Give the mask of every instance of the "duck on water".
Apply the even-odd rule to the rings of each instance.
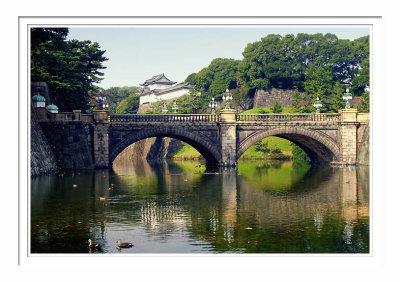
[[[121,242],[121,240],[118,240],[117,243],[118,243],[118,247],[121,248],[129,248],[135,246],[131,243],[127,242]]]

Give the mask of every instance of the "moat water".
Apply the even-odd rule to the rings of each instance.
[[[38,177],[31,180],[30,207],[30,248],[32,254],[55,253],[116,253],[120,254],[131,253],[192,253],[264,253],[268,254],[317,253],[370,253],[369,180],[369,167],[333,168],[314,168],[305,163],[286,161],[240,161],[237,170],[208,170],[200,162],[190,161],[165,163],[127,162],[115,164],[113,170],[97,170],[93,172],[78,172],[59,175]],[[121,249],[117,248],[117,240],[134,243],[133,248]],[[90,250],[87,242],[88,238],[101,245],[100,249]]]

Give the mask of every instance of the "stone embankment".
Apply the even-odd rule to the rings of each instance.
[[[293,96],[295,89],[283,89],[269,88],[267,89],[257,89],[254,96],[252,105],[253,104],[252,108],[273,107],[277,101],[282,107],[288,108],[292,108]],[[362,97],[356,96],[352,96],[354,97],[350,100],[350,104],[356,109],[362,99]],[[301,97],[305,96],[304,91],[299,91]],[[304,104],[306,102],[302,101],[300,102]]]
[[[35,177],[41,175],[53,173],[58,170],[56,159],[51,149],[50,145],[43,132],[36,118],[36,115],[32,107],[31,110],[31,177]]]
[[[276,102],[278,102],[282,107],[286,107],[287,108],[292,107],[293,93],[294,95],[295,90],[293,89],[282,89],[270,88],[268,89],[257,89],[253,99],[253,108],[268,107],[273,107]]]
[[[94,169],[93,152],[92,153],[93,141],[92,125],[84,123],[80,121],[55,121],[50,123],[45,122],[41,124],[42,128],[55,156],[59,162],[59,167],[69,170],[82,169]]]
[[[157,161],[162,160],[167,158],[169,154],[173,153],[177,151],[185,145],[185,143],[179,140],[165,137],[157,137],[155,138],[150,138],[136,142],[128,147],[118,155],[114,162],[122,162],[126,160],[140,160]]]

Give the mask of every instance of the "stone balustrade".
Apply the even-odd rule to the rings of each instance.
[[[303,114],[293,113],[288,114],[236,114],[236,121],[340,121],[340,114],[336,113],[330,114],[321,114],[307,113]]]
[[[221,114],[149,114],[112,114],[108,116],[108,121],[112,123],[141,122],[199,122],[212,123],[221,121]],[[264,121],[337,121],[337,122],[341,121],[341,113],[323,114],[307,113],[303,114],[293,113],[288,114],[235,114],[235,121],[255,122]],[[85,123],[93,123],[94,119],[94,114],[81,114],[79,110],[72,112],[67,112],[51,113],[47,112],[47,115],[41,115],[40,121],[73,121],[79,120]],[[357,120],[362,121],[369,121],[369,114],[363,114],[357,113]]]
[[[93,123],[94,119],[93,114],[81,114],[81,110],[76,110],[73,112],[64,112],[52,113],[47,110],[48,109],[42,108],[35,108],[37,119],[40,122],[62,121],[81,121],[84,123]]]
[[[122,123],[143,122],[204,122],[208,123],[213,122],[217,122],[221,119],[219,115],[205,114],[149,114],[113,114],[109,116],[109,121],[112,123],[119,123],[124,122]]]

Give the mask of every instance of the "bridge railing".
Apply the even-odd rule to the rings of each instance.
[[[111,123],[116,122],[217,122],[221,119],[219,115],[205,114],[146,114],[114,114],[109,116],[109,120]]]
[[[55,115],[53,115],[55,120],[60,121],[73,121],[74,119],[74,114],[71,112],[59,112]]]
[[[240,114],[236,115],[236,120],[239,121],[340,121],[340,114],[336,113],[330,114],[324,114],[304,113],[306,114],[298,113],[291,113],[289,114]]]
[[[93,121],[93,114],[82,114],[81,116],[81,120],[85,123],[92,123]]]

